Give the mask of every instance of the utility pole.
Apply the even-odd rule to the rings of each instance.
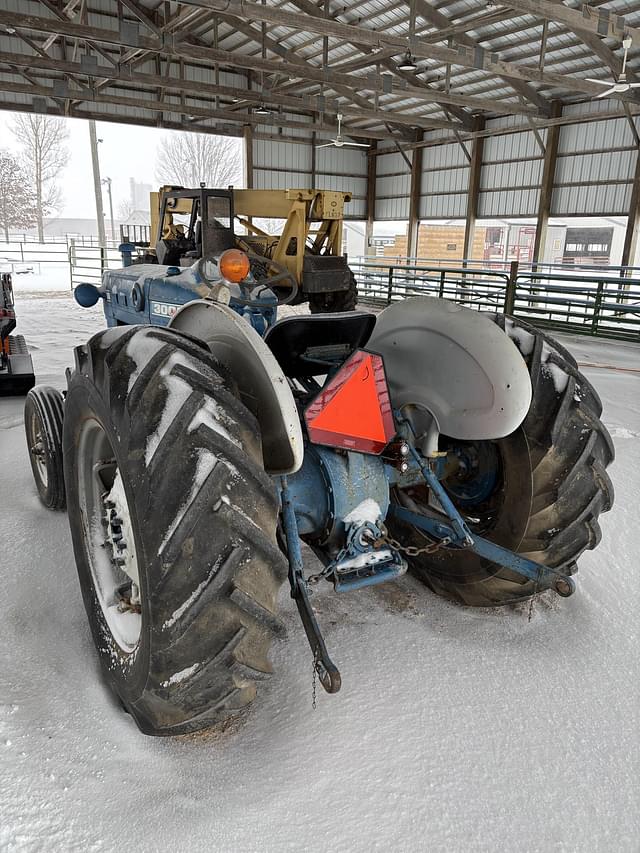
[[[102,184],[106,184],[109,198],[110,219],[111,237],[112,241],[116,241],[115,230],[113,209],[112,192],[112,179],[109,177],[105,177],[101,182]]]
[[[89,120],[89,129],[94,185],[99,245],[104,248],[106,244],[103,204],[102,203],[102,193],[98,155],[96,125],[94,120]]]

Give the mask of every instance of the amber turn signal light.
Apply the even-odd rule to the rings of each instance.
[[[221,275],[228,281],[237,283],[245,279],[248,275],[250,271],[250,264],[249,259],[246,253],[237,249],[228,249],[222,253],[218,265]]]

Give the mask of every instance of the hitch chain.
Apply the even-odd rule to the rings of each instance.
[[[318,663],[320,659],[319,652],[318,648],[316,648],[313,654],[312,673],[312,710],[316,711],[316,693],[317,673],[317,669]]]
[[[414,557],[424,554],[429,554],[434,553],[442,548],[447,546],[451,541],[450,537],[446,537],[439,541],[430,543],[424,547],[410,546],[405,546],[391,536],[383,523],[379,522],[380,529],[383,535],[379,541],[380,545],[387,544],[399,552]]]

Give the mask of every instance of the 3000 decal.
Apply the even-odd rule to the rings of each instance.
[[[151,301],[151,315],[168,318],[173,317],[181,306],[176,304]]]

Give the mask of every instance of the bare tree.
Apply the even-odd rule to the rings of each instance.
[[[36,198],[36,220],[40,242],[44,241],[44,216],[61,205],[62,198],[61,188],[58,183],[60,173],[69,160],[69,153],[65,143],[69,135],[64,119],[36,114],[17,114],[11,129],[22,146],[26,169],[30,177]]]
[[[117,210],[117,214],[118,218],[121,222],[127,222],[134,213],[136,209],[132,200],[130,199],[126,199],[119,202]]]
[[[189,132],[178,131],[166,134],[162,139],[157,150],[156,178],[161,184],[178,185],[190,188],[198,187],[202,181],[207,187],[225,188],[232,184],[238,184],[242,177],[242,164],[241,143],[239,139]]]
[[[16,158],[5,150],[0,150],[0,228],[4,231],[5,239],[9,242],[9,231],[16,228],[23,229],[32,227],[36,221],[36,198],[28,176],[22,168]]]

